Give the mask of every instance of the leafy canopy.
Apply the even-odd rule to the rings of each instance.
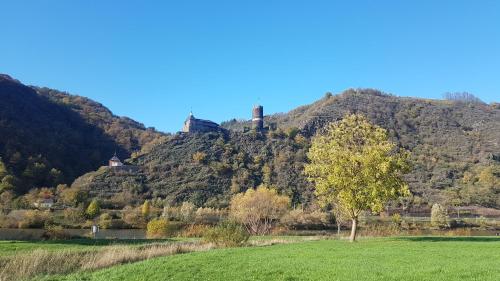
[[[151,204],[149,200],[145,200],[145,201],[142,206],[141,208],[141,212],[144,217],[146,217],[146,218],[150,216],[151,212]]]
[[[169,233],[169,225],[168,221],[162,218],[158,218],[151,220],[147,225],[147,237],[150,238],[163,238],[168,237]]]
[[[324,133],[316,135],[312,141],[312,145],[308,153],[310,163],[305,166],[305,172],[309,180],[314,182],[316,186],[315,192],[322,204],[341,204],[352,219],[356,219],[362,210],[369,210],[376,212],[381,211],[387,200],[409,195],[409,188],[402,178],[403,174],[409,171],[408,153],[397,149],[396,144],[389,140],[385,129],[371,124],[364,116],[353,114],[345,117],[342,121],[329,124]]]
[[[95,199],[93,199],[87,208],[85,212],[88,218],[94,218],[98,215],[100,214],[101,210],[99,202]]]

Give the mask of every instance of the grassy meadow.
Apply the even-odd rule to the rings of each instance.
[[[0,241],[0,281],[38,280],[42,276],[58,274],[68,274],[73,272],[90,271],[122,264],[140,261],[156,257],[188,252],[209,250],[214,246],[190,239],[180,238],[182,239],[136,240],[110,240],[100,239],[96,240],[84,239],[79,239],[59,241]]]
[[[69,280],[146,280],[150,281],[161,280],[340,280],[344,281],[355,280],[474,280],[500,280],[500,238],[496,237],[397,237],[393,238],[364,238],[355,243],[349,243],[343,240],[290,241],[286,243],[260,247],[227,248],[157,257],[137,262],[117,265],[95,270],[86,270],[74,272],[68,275],[54,275],[38,276],[34,280],[56,281]]]
[[[114,246],[123,245],[138,246],[155,242],[169,242],[182,241],[179,239],[161,239],[157,240],[139,239],[122,239],[118,240],[104,239],[72,239],[70,240],[59,240],[51,241],[53,240],[41,241],[14,241],[8,240],[0,241],[0,257],[12,255],[29,253],[35,250],[60,251],[65,250],[71,251],[86,250],[94,250],[104,246]]]
[[[172,238],[168,239],[140,239],[136,240],[130,239],[83,239],[40,241],[0,241],[0,281],[38,280],[43,276],[59,274],[69,274],[74,272],[93,271],[104,268],[160,257],[192,252],[205,251],[225,247],[221,245],[206,242],[198,238]],[[321,239],[320,237],[288,236],[251,237],[245,246],[264,246],[279,243],[293,243],[304,241]]]

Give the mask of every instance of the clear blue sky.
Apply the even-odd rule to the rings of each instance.
[[[271,1],[98,1],[0,0],[0,73],[7,73],[27,84],[46,86],[89,97],[106,105],[117,115],[124,115],[164,131],[178,131],[192,107],[195,116],[219,122],[233,118],[250,118],[252,104],[262,103],[266,113],[284,112],[322,97],[327,90],[336,93],[351,87],[371,87],[402,96],[440,98],[446,91],[468,91],[488,102],[500,100],[500,1],[440,1],[434,0],[420,1]]]

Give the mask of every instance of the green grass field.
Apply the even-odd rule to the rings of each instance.
[[[162,257],[135,263],[117,266],[93,272],[77,273],[66,276],[49,277],[43,280],[160,280],[344,280],[465,280],[496,281],[500,280],[500,239],[495,237],[410,237],[400,238],[363,239],[356,243],[352,244],[345,241],[331,240],[315,241],[259,247],[224,249]]]

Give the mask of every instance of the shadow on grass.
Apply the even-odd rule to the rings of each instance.
[[[464,236],[455,237],[437,236],[415,236],[411,237],[400,237],[396,239],[399,240],[418,242],[500,242],[500,237],[477,236],[470,236],[472,237]]]

